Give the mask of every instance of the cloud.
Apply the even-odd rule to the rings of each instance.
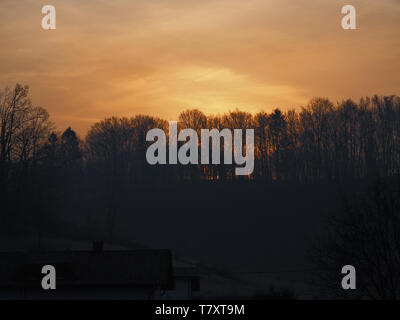
[[[0,17],[2,24],[0,31],[0,86],[10,85],[19,80],[31,85],[34,102],[47,108],[60,127],[70,125],[75,126],[82,134],[89,126],[91,121],[113,115],[155,114],[174,120],[183,107],[199,107],[209,113],[223,112],[238,107],[250,111],[269,110],[275,107],[287,108],[301,105],[315,95],[327,96],[335,101],[345,97],[358,97],[375,93],[389,94],[397,92],[400,81],[400,43],[399,1],[392,0],[374,1],[370,0],[356,1],[358,31],[345,31],[340,27],[341,7],[347,1],[301,0],[215,0],[195,1],[191,0],[89,1],[52,1],[57,10],[57,31],[44,31],[40,28],[41,8],[37,1],[22,0],[18,1],[2,0],[0,4]]]

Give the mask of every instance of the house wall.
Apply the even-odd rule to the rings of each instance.
[[[155,296],[155,299],[166,300],[190,300],[192,297],[191,279],[180,278],[176,278],[175,281],[175,290],[170,290],[166,291],[163,293],[157,292]]]

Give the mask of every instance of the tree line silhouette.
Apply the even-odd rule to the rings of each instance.
[[[179,129],[192,128],[200,134],[200,130],[206,128],[255,129],[255,170],[249,179],[260,179],[268,181],[297,182],[327,181],[357,179],[376,176],[392,176],[399,173],[400,153],[400,98],[396,96],[374,96],[370,98],[362,98],[358,104],[349,99],[340,102],[335,105],[326,98],[313,98],[309,104],[298,111],[290,110],[286,112],[276,109],[270,113],[261,112],[254,115],[247,112],[236,110],[223,115],[216,115],[207,116],[197,109],[183,111],[179,116],[178,123]],[[115,171],[119,169],[129,176],[143,173],[145,151],[148,145],[145,138],[146,132],[152,128],[161,128],[168,132],[168,125],[167,121],[154,117],[140,115],[132,118],[109,118],[93,125],[86,138],[87,161],[106,163]],[[179,170],[168,177],[172,179],[197,179],[216,180],[237,179],[233,172],[233,166],[225,165],[193,165],[188,169],[178,166]]]
[[[298,188],[318,190],[320,196],[335,192],[335,184],[341,187],[355,185],[358,193],[362,189],[360,186],[376,180],[385,181],[385,185],[376,185],[374,194],[360,194],[361,200],[356,203],[345,202],[339,216],[333,218],[321,240],[316,241],[320,245],[314,253],[315,265],[322,270],[320,283],[337,288],[337,272],[332,273],[329,266],[339,266],[355,259],[368,277],[363,277],[360,286],[363,297],[398,297],[398,253],[399,209],[398,188],[393,191],[385,186],[386,182],[397,179],[400,169],[400,96],[376,96],[363,98],[357,103],[349,99],[334,104],[326,98],[313,98],[307,106],[283,112],[278,108],[269,113],[260,112],[255,115],[236,109],[222,115],[206,115],[195,108],[181,112],[178,119],[178,129],[189,128],[196,130],[200,136],[200,129],[255,129],[255,168],[250,177],[234,176],[235,165],[150,165],[146,162],[146,150],[151,142],[146,141],[146,135],[150,129],[161,128],[168,133],[168,121],[143,114],[130,118],[111,117],[93,124],[83,139],[70,127],[60,133],[50,120],[49,113],[43,108],[34,106],[30,99],[28,86],[18,85],[0,90],[0,234],[16,232],[40,234],[53,231],[55,234],[62,229],[54,229],[55,222],[73,215],[80,225],[90,225],[111,237],[115,236],[118,215],[124,212],[144,215],[152,210],[161,215],[166,205],[175,197],[179,198],[180,207],[168,206],[177,211],[175,217],[190,207],[196,212],[208,209],[212,214],[226,211],[235,216],[235,213],[246,211],[251,200],[251,208],[259,212],[268,212],[269,203],[263,199],[263,192],[273,192],[276,207]],[[316,204],[325,201],[315,196],[306,200]],[[198,202],[198,210],[193,209],[193,202]],[[295,202],[290,210],[297,211]],[[374,272],[377,264],[381,273]]]
[[[335,104],[325,98],[313,98],[308,105],[297,110],[283,111],[276,109],[269,113],[261,112],[254,115],[240,110],[234,110],[222,115],[207,115],[196,109],[181,112],[178,119],[178,129],[191,128],[199,132],[203,128],[255,129],[255,168],[252,175],[243,178],[234,175],[234,165],[188,165],[149,166],[146,161],[145,154],[150,142],[146,142],[146,133],[153,128],[161,128],[168,132],[168,122],[157,117],[140,115],[130,118],[111,117],[93,124],[82,141],[71,127],[61,133],[56,130],[44,108],[34,106],[29,98],[29,87],[18,84],[12,89],[6,88],[0,91],[0,189],[3,212],[22,212],[24,207],[35,211],[35,204],[39,208],[41,202],[47,202],[48,211],[56,210],[56,206],[67,208],[69,200],[54,200],[70,196],[79,197],[79,188],[87,188],[87,196],[96,197],[88,191],[102,189],[97,196],[101,194],[109,199],[109,211],[113,213],[117,196],[121,191],[137,186],[177,183],[181,181],[208,181],[255,180],[270,183],[311,183],[320,181],[339,182],[398,175],[400,166],[400,96],[374,96],[370,98],[363,98],[357,103],[350,99],[344,100]]]

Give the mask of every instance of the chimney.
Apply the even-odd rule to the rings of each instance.
[[[102,241],[93,241],[93,252],[102,252],[103,250],[103,248],[104,246]]]

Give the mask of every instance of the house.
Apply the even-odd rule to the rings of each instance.
[[[103,250],[101,244],[97,244],[92,251],[63,251],[25,252],[0,252],[0,299],[98,299],[137,299],[141,300],[150,299],[190,299],[194,275],[180,275],[175,280],[172,264],[172,253],[168,250],[152,250],[148,249],[132,250]],[[44,276],[41,272],[43,265],[53,265],[56,270],[56,290],[43,290],[41,283]]]

